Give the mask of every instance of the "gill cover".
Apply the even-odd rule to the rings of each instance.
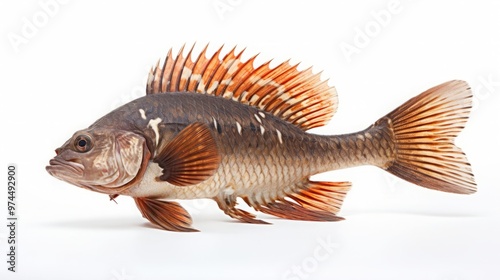
[[[137,134],[126,131],[118,131],[115,135],[115,137],[111,152],[111,157],[113,157],[116,164],[115,177],[116,179],[110,182],[103,182],[103,184],[97,184],[92,187],[94,190],[110,194],[118,194],[141,180],[147,167],[147,164],[151,156],[151,154],[147,146],[145,138]],[[105,161],[106,159],[99,161],[99,158],[96,158],[95,165]],[[103,170],[98,167],[97,172],[102,172]],[[99,150],[99,145],[94,148]],[[101,153],[103,156],[108,153]]]

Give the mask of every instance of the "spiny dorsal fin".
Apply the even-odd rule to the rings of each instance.
[[[259,108],[275,115],[305,130],[325,125],[331,118],[336,111],[338,102],[335,88],[327,85],[327,80],[321,81],[320,77],[321,73],[313,74],[311,68],[301,71],[297,70],[297,65],[291,65],[288,60],[271,69],[269,61],[255,68],[254,63],[257,55],[246,61],[241,60],[243,51],[236,53],[234,48],[221,58],[222,46],[210,57],[206,56],[208,44],[198,56],[193,56],[193,45],[185,58],[183,46],[174,58],[171,48],[161,66],[159,61],[149,74],[146,92],[150,94],[174,92],[194,92],[219,96]]]

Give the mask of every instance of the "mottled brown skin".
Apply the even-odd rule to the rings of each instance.
[[[385,123],[378,126],[373,126],[362,132],[337,136],[325,136],[310,134],[272,115],[253,107],[222,98],[200,94],[178,93],[170,93],[145,96],[119,108],[94,123],[90,128],[105,127],[132,131],[146,138],[150,150],[153,155],[156,147],[154,130],[147,125],[150,119],[162,118],[159,126],[160,140],[172,138],[185,127],[194,122],[204,123],[209,127],[223,159],[216,175],[201,186],[183,187],[170,187],[175,190],[161,197],[171,199],[213,197],[219,195],[227,187],[233,187],[236,195],[249,197],[252,204],[269,202],[288,193],[304,187],[305,181],[309,176],[326,171],[353,166],[369,164],[382,166],[391,159],[393,152],[389,134]],[[147,120],[142,119],[139,109],[144,109]],[[277,135],[277,129],[282,134],[282,144]],[[241,125],[241,136],[238,131],[237,122]],[[260,126],[265,127],[262,135]],[[256,114],[262,123],[257,120]]]
[[[266,159],[283,157],[289,159],[288,163],[293,165],[300,166],[307,162],[325,165],[321,170],[311,169],[312,174],[339,168],[364,164],[376,165],[391,159],[393,151],[392,139],[386,123],[382,121],[361,132],[334,136],[322,136],[308,133],[272,115],[250,106],[219,97],[194,93],[170,93],[145,96],[119,108],[95,122],[90,128],[103,128],[107,127],[132,131],[143,135],[147,140],[148,146],[151,151],[155,151],[154,134],[151,128],[147,127],[149,120],[158,117],[162,119],[160,126],[160,138],[172,138],[185,127],[194,122],[206,123],[210,128],[221,152],[226,155],[234,155],[243,158],[262,153]],[[263,135],[260,130],[261,125],[254,116],[260,113],[265,114],[265,118],[260,117],[265,130]],[[148,120],[140,119],[139,109],[144,109]],[[276,129],[281,132],[284,144],[280,144],[276,134]],[[242,134],[238,134],[236,122],[240,123],[242,128]],[[213,122],[214,118],[217,122],[216,128]],[[259,157],[259,162],[266,161]]]

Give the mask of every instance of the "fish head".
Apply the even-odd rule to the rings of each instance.
[[[143,136],[134,132],[104,128],[95,128],[78,131],[56,151],[56,156],[50,160],[49,164],[46,168],[49,174],[59,179],[80,187],[103,193],[112,194],[118,194],[141,180],[150,158],[150,153]]]

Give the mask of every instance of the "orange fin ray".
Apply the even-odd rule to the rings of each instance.
[[[246,61],[240,61],[243,51],[236,53],[234,48],[224,54],[222,45],[212,56],[207,57],[207,44],[198,56],[194,55],[192,46],[186,58],[183,53],[184,45],[174,58],[170,49],[163,64],[157,63],[150,73],[147,85],[147,94],[153,94],[173,92],[187,92],[216,95],[261,109],[288,121],[304,130],[324,125],[328,122],[336,111],[338,102],[335,88],[328,86],[327,82],[320,79],[321,73],[313,74],[310,68],[300,72],[295,65],[291,65],[288,60],[271,69],[269,61],[259,66],[254,68],[255,56]]]
[[[469,116],[472,105],[472,95],[469,85],[463,81],[449,81],[430,89],[411,99],[378,121],[375,125],[385,125],[391,129],[395,143],[395,159],[383,168],[395,175],[412,183],[428,188],[453,193],[468,194],[476,192],[476,185],[470,165],[465,155],[460,148],[454,145],[454,139],[463,128]]]
[[[236,197],[232,195],[226,195],[222,194],[212,199],[216,201],[220,209],[224,211],[224,213],[233,218],[245,223],[260,224],[269,224],[269,223],[259,219],[256,219],[255,215],[246,211],[236,208]]]
[[[223,96],[228,99],[228,95],[233,93],[227,89],[235,83],[233,80],[235,75],[235,72],[241,70],[242,64],[241,59],[242,53],[243,55],[244,49],[237,54],[235,54],[235,49],[234,47],[228,57],[223,59],[225,65],[219,69],[225,74],[220,78],[214,81],[220,81],[219,85],[214,93],[217,96]]]
[[[172,56],[172,50],[170,49],[165,60],[160,72],[159,71],[160,76],[168,75],[168,79],[162,79],[159,81],[158,88],[159,86],[161,92],[166,92],[168,87],[170,87],[172,75],[173,71],[167,71],[165,70],[173,68],[175,62],[173,57]]]
[[[165,181],[177,186],[186,186],[199,183],[207,179],[214,174],[220,164],[221,158],[218,152],[217,145],[211,134],[210,130],[205,124],[199,123],[192,123],[184,129],[171,141],[166,144],[162,142],[159,144],[158,153],[153,160],[163,169],[163,174],[157,179]]]
[[[351,187],[351,182],[325,182],[309,181],[306,189],[303,189],[296,193],[290,194],[288,196],[305,208],[312,210],[331,212],[331,213],[336,214],[340,211],[342,204],[347,193]]]
[[[183,45],[179,51],[177,57],[176,57],[173,65],[172,68],[173,69],[171,74],[169,87],[167,87],[166,91],[179,91],[180,79],[183,72],[184,66],[185,68],[186,59],[183,55],[183,50],[184,52],[185,45]]]
[[[316,210],[312,210],[304,207],[299,204],[291,202],[286,200],[281,201],[273,202],[259,208],[258,210],[264,213],[268,214],[282,218],[291,220],[314,221],[337,221],[344,220],[344,218],[340,217],[333,213],[326,211]]]
[[[218,68],[221,66],[219,58],[223,48],[223,46],[221,46],[209,59],[207,63],[205,69],[198,75],[201,75],[200,81],[199,81],[195,91],[197,92],[211,94],[212,90],[208,92],[209,88],[208,86],[210,83]]]
[[[299,188],[296,192],[289,194],[285,197],[279,198],[267,203],[257,203],[247,198],[244,199],[249,205],[262,212],[282,218],[294,220],[321,221],[338,221],[344,219],[336,215],[339,211],[341,207],[347,192],[351,189],[351,182],[318,182],[306,180]]]
[[[191,227],[192,220],[188,212],[176,202],[159,200],[147,198],[134,198],[137,206],[143,216],[153,224],[165,230],[183,232],[196,232],[199,231]]]
[[[195,60],[192,69],[183,69],[187,72],[184,77],[187,81],[187,92],[196,92],[197,89],[202,76],[207,66],[209,61],[206,57],[206,52],[208,48],[207,44],[202,51]],[[165,93],[163,92],[154,92],[157,93]],[[164,76],[163,79],[168,77]]]

